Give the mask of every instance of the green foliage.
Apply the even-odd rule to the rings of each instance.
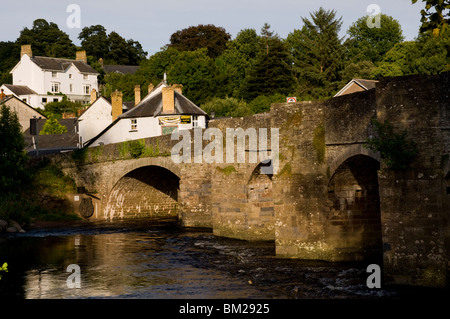
[[[93,26],[83,28],[78,37],[81,41],[81,45],[84,50],[86,50],[87,55],[93,56],[97,60],[102,58],[105,64],[137,65],[146,58],[147,52],[144,51],[140,43],[131,39],[127,40],[114,31],[110,32],[107,36],[106,29],[100,25],[91,25]]]
[[[231,35],[227,33],[225,29],[221,27],[217,27],[210,24],[208,25],[203,25],[193,26],[177,31],[171,35],[169,47],[172,47],[180,51],[195,51],[206,47],[208,56],[212,58],[218,57],[225,49],[231,37]]]
[[[375,128],[376,136],[368,139],[366,147],[372,150],[380,153],[380,157],[384,161],[388,168],[395,170],[404,170],[410,167],[410,166],[417,154],[417,148],[414,142],[406,139],[407,134],[407,130],[404,130],[399,133],[394,132],[394,128],[387,120],[383,123],[378,122],[377,120],[373,120],[372,122]]]
[[[44,56],[64,58],[75,58],[76,47],[72,42],[67,34],[59,29],[59,27],[54,22],[48,22],[44,19],[38,19],[34,21],[31,29],[25,28],[20,32],[20,35],[16,42],[18,45],[31,44],[33,53],[33,55],[40,56]],[[20,59],[18,55],[16,59]]]
[[[422,0],[422,2],[425,2],[425,8],[421,10],[421,20],[422,24],[420,28],[420,32],[432,32],[437,35],[442,31],[449,28],[448,27],[450,19],[450,0]],[[411,0],[414,5],[418,0]],[[434,12],[430,11],[434,8]]]
[[[52,116],[50,116],[45,123],[41,131],[40,131],[39,135],[45,135],[60,134],[67,133],[67,131],[68,131],[66,126],[60,124],[57,119]]]
[[[72,151],[71,156],[74,161],[77,165],[79,165],[85,162],[87,158],[88,152],[88,148],[86,147],[78,149]]]
[[[5,261],[5,264],[4,262],[1,268],[0,266],[0,281],[2,277],[1,271],[2,272],[8,272],[8,265]]]
[[[200,106],[207,114],[211,114],[212,110],[215,112],[215,117],[229,117],[227,116],[237,117],[246,116],[251,114],[251,111],[248,105],[245,101],[241,100],[231,97],[227,97],[223,98],[214,98],[205,103]]]
[[[21,126],[15,112],[11,111],[9,107],[3,104],[2,103],[0,111],[0,140],[2,144],[0,148],[0,193],[3,192],[7,193],[19,190],[23,184],[27,183],[29,179],[29,175],[26,168],[28,158],[24,150],[25,144]]]
[[[142,156],[145,150],[145,141],[143,140],[132,140],[127,142],[128,144],[128,149],[130,154],[132,158],[138,158]]]
[[[404,38],[402,34],[401,26],[398,21],[391,17],[381,13],[380,18],[380,28],[376,27],[370,28],[367,23],[368,15],[359,19],[351,25],[347,32],[349,36],[345,43],[348,53],[347,58],[351,61],[370,61],[374,63],[380,61],[386,53],[398,43],[402,42]]]
[[[327,11],[321,8],[319,10],[311,14],[311,21],[306,18],[302,18],[304,25],[301,30],[296,30],[288,35],[286,41],[290,49],[292,56],[294,74],[299,84],[299,88],[298,92],[300,96],[310,96],[317,98],[330,96],[332,92],[338,88],[337,84],[340,79],[339,72],[342,68],[344,49],[338,34],[342,24],[342,18],[336,19],[336,10]]]
[[[56,102],[51,102],[47,103],[44,107],[44,111],[42,113],[47,117],[62,118],[62,114],[66,112],[72,113],[76,114],[79,109],[83,109],[84,107],[81,103],[77,102],[74,102],[70,101],[64,96],[62,101]]]
[[[36,170],[33,175],[33,186],[37,188],[38,186],[40,191],[54,196],[63,199],[66,193],[71,193],[76,192],[76,185],[73,179],[67,176],[62,172],[60,168],[53,164],[47,162]]]
[[[286,102],[286,95],[280,94],[281,93],[276,93],[272,95],[260,95],[253,100],[249,103],[249,107],[252,113],[253,114],[258,113],[262,113],[270,111],[271,104],[274,103],[281,103]]]
[[[216,167],[217,170],[221,172],[225,175],[227,176],[233,173],[233,172],[237,172],[234,166],[230,165],[224,168],[218,167]]]

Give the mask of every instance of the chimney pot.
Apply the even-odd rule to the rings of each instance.
[[[118,116],[120,116],[122,113],[123,106],[122,99],[123,93],[117,90],[111,94],[112,114],[112,121],[116,120]]]
[[[84,61],[82,62],[87,63],[87,58],[86,51],[77,51],[76,54],[76,60],[79,61]]]
[[[175,113],[174,100],[174,88],[172,87],[164,87],[163,86],[162,91],[163,114],[164,113],[166,114]]]
[[[174,89],[176,91],[180,94],[182,94],[182,89],[183,85],[181,84],[173,84],[172,86]]]
[[[141,100],[141,92],[140,85],[135,85],[135,106],[139,104]]]
[[[151,82],[148,86],[148,93],[150,93],[154,88],[154,86]]]
[[[22,55],[28,55],[31,59],[32,55],[32,49],[30,44],[26,44],[28,45],[21,45],[21,53],[20,57],[24,56]]]

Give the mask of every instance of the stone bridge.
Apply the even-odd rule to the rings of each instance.
[[[183,227],[208,227],[215,235],[252,241],[262,240],[275,242],[277,256],[284,257],[333,261],[364,260],[382,265],[385,283],[441,287],[448,286],[450,190],[450,132],[449,73],[437,76],[413,76],[382,79],[375,89],[322,101],[272,104],[270,112],[247,117],[210,120],[209,127],[225,132],[227,128],[279,128],[278,148],[279,168],[274,174],[260,174],[265,162],[250,163],[251,146],[246,148],[246,161],[242,163],[196,163],[193,154],[191,163],[176,164],[169,154],[178,141],[167,135],[143,140],[142,153],[132,156],[130,143],[111,144],[59,155],[52,158],[75,180],[80,192],[75,208],[93,218],[113,219],[152,216],[176,216]],[[390,170],[377,154],[365,147],[367,139],[373,135],[373,119],[383,122],[388,119],[397,131],[407,129],[407,138],[416,142],[418,153],[410,169],[403,171]],[[203,148],[211,142],[203,139]]]

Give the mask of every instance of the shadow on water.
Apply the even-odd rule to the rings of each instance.
[[[283,299],[304,298],[316,299],[381,298],[393,299],[416,293],[422,294],[424,290],[369,289],[366,284],[368,262],[336,263],[275,258],[275,245],[271,242],[256,243],[217,237],[207,230],[180,229],[173,219],[142,219],[115,222],[88,222],[60,228],[35,229],[26,233],[11,235],[0,238],[0,263],[7,262],[9,271],[0,281],[0,297],[14,297],[31,299],[42,298],[251,298],[279,298]],[[68,289],[67,280],[71,274],[65,270],[69,264],[79,265],[81,272],[81,289]]]

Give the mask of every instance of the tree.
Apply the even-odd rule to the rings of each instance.
[[[67,127],[63,125],[62,126],[54,116],[50,116],[45,123],[42,129],[39,134],[40,135],[45,135],[60,134],[67,133]]]
[[[281,40],[278,35],[275,35],[267,30],[267,23],[262,29],[262,34],[260,44],[257,56],[249,71],[243,84],[241,95],[246,101],[250,101],[260,95],[271,95],[277,93],[286,94],[290,93],[293,88],[294,78],[292,75],[291,62],[287,47],[284,41]]]
[[[225,96],[227,95],[235,97],[239,97],[243,88],[242,86],[246,77],[249,73],[255,62],[261,45],[260,38],[254,29],[242,29],[237,35],[235,39],[228,43],[227,48],[215,61],[219,73],[217,81],[221,84],[221,91]]]
[[[81,41],[82,48],[86,50],[87,55],[93,56],[97,60],[101,58],[103,59],[105,64],[137,65],[146,58],[147,52],[144,51],[140,43],[131,39],[127,40],[114,31],[110,32],[107,36],[106,29],[100,25],[94,25],[92,26],[83,28],[78,37]]]
[[[421,33],[429,31],[432,31],[435,35],[439,35],[443,30],[447,29],[450,19],[450,0],[422,0],[422,2],[425,2],[425,9],[421,9],[421,20],[422,24],[420,28]],[[411,0],[414,5],[418,0]],[[429,11],[434,8],[434,12]]]
[[[380,20],[380,27],[370,28],[367,24],[367,19],[369,16],[362,17],[352,24],[347,33],[349,36],[345,43],[348,51],[348,57],[351,62],[355,63],[359,61],[370,61],[374,63],[381,61],[385,53],[389,51],[394,45],[403,41],[402,29],[398,21],[391,17],[381,13]]]
[[[224,28],[209,24],[205,25],[192,26],[178,31],[172,34],[170,38],[170,47],[178,49],[180,51],[194,51],[203,48],[207,48],[208,56],[212,58],[218,57],[226,48],[227,43],[230,41],[231,37]]]
[[[38,19],[34,21],[31,30],[25,27],[20,33],[20,35],[16,42],[20,45],[31,44],[33,52],[33,55],[40,56],[44,56],[64,58],[74,58],[75,56],[76,48],[66,33],[60,30],[56,23],[48,22],[44,19]]]
[[[84,50],[86,50],[86,54],[92,56],[97,60],[101,58],[106,58],[108,54],[108,36],[105,28],[101,25],[91,25],[93,26],[83,28],[78,37],[81,41],[81,45]]]
[[[299,83],[299,91],[300,95],[309,96],[316,98],[330,96],[337,89],[340,77],[339,72],[342,68],[343,62],[343,47],[340,39],[338,35],[342,24],[342,18],[337,19],[335,10],[327,11],[322,8],[311,14],[312,21],[306,18],[302,18],[304,25],[301,30],[295,30],[289,34],[286,40],[292,56],[294,72]]]
[[[201,107],[207,114],[211,114],[212,111],[214,111],[216,117],[225,117],[229,116],[238,117],[251,115],[252,113],[248,105],[244,100],[240,100],[232,97],[228,97],[222,98],[215,97],[207,102],[201,105]]]
[[[421,34],[416,41],[408,41],[396,44],[392,49],[388,51],[373,73],[374,78],[385,76],[400,76],[414,74],[437,74],[450,70],[450,57],[449,53],[450,47],[450,29],[445,29],[438,37],[429,32]]]
[[[13,193],[19,190],[23,184],[29,180],[29,175],[26,169],[26,164],[28,158],[24,151],[25,144],[21,126],[17,116],[9,107],[3,104],[0,110],[0,139],[2,142],[2,146],[0,149],[0,193]]]

